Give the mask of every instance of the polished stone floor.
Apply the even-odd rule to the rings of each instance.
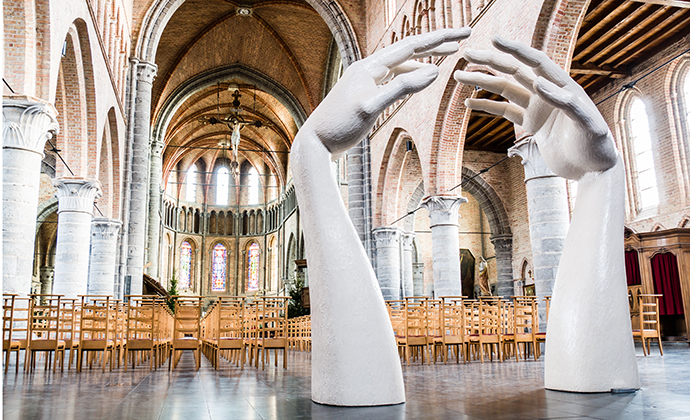
[[[200,371],[194,371],[192,355],[183,356],[177,370],[170,372],[165,368],[149,373],[148,367],[126,372],[122,369],[103,374],[100,370],[58,373],[45,372],[41,366],[32,374],[10,372],[3,379],[3,414],[5,420],[20,419],[242,419],[490,419],[584,418],[607,419],[690,419],[690,348],[687,343],[664,345],[665,356],[659,356],[658,347],[653,347],[651,356],[644,357],[638,344],[638,360],[642,389],[633,394],[576,394],[543,390],[543,360],[522,362],[419,365],[404,367],[407,401],[403,405],[369,408],[347,408],[318,405],[310,401],[310,354],[290,351],[288,371],[270,366],[264,371],[248,368],[243,371],[229,365],[216,372],[204,358]]]

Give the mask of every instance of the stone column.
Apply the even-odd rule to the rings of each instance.
[[[389,226],[377,228],[372,232],[376,242],[376,257],[377,277],[384,300],[397,300],[401,298],[400,294],[401,280],[400,248],[401,242],[402,230],[396,227]]]
[[[2,253],[3,292],[10,293],[27,294],[31,292],[36,222],[36,211],[38,204],[38,194],[40,178],[40,168],[45,142],[58,132],[57,113],[52,105],[39,99],[26,96],[5,96],[3,100],[3,186],[2,195],[3,209],[2,224],[3,228]]]
[[[159,262],[160,224],[161,219],[160,214],[161,194],[162,162],[161,155],[164,148],[163,142],[158,141],[154,141],[151,147],[149,197],[148,220],[147,253],[146,261],[151,263],[147,268],[147,274],[153,278],[158,280]]]
[[[502,296],[507,298],[514,295],[513,280],[512,257],[512,235],[503,235],[490,238],[494,246],[496,259],[497,283],[497,292],[498,296]]]
[[[54,179],[53,184],[57,189],[56,194],[58,200],[58,220],[53,294],[62,294],[67,298],[74,298],[87,293],[91,222],[94,203],[95,199],[101,195],[100,185],[98,181],[79,177],[65,177]]]
[[[424,263],[419,262],[417,263],[413,263],[413,296],[424,296]]]
[[[520,141],[508,151],[508,156],[520,156],[524,167],[528,204],[528,208],[536,294],[539,298],[539,314],[540,330],[545,332],[546,324],[546,315],[543,297],[551,294],[569,225],[569,215],[565,180],[555,175],[546,165],[533,138],[529,137]]]
[[[136,68],[136,89],[134,101],[134,119],[129,123],[133,125],[133,131],[131,161],[131,174],[128,235],[127,275],[131,283],[129,291],[133,295],[141,295],[143,288],[143,271],[147,233],[146,228],[146,222],[148,215],[149,169],[150,149],[151,97],[152,83],[157,71],[157,65],[132,59],[131,64]]]
[[[458,209],[460,205],[467,202],[466,198],[459,196],[436,195],[425,198],[421,205],[429,211],[432,241],[433,278],[434,294],[436,298],[443,296],[460,296],[462,292],[459,249]]]
[[[116,268],[117,244],[119,230],[122,224],[119,220],[106,218],[94,218],[91,223],[91,247],[89,267],[88,288],[88,294],[105,295],[114,296],[114,292]]]
[[[403,297],[414,296],[413,269],[413,263],[414,259],[413,254],[414,250],[413,245],[415,234],[411,232],[404,232],[402,235],[402,263],[401,272]]]
[[[54,267],[46,266],[40,268],[41,293],[42,294],[52,294],[53,279],[54,271]]]

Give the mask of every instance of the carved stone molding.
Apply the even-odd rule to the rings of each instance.
[[[100,182],[96,180],[79,177],[61,177],[53,180],[53,186],[57,187],[56,196],[58,199],[58,214],[62,212],[82,212],[92,214],[95,199],[101,196],[101,191]]]
[[[152,84],[154,79],[157,74],[158,69],[156,64],[138,60],[139,59],[131,59],[130,61],[135,65],[137,81]]]
[[[92,226],[91,233],[92,239],[105,240],[116,238],[119,232],[122,222],[116,219],[102,218],[94,218],[92,221]]]
[[[165,144],[164,143],[160,141],[154,140],[151,144],[151,156],[160,158],[162,154],[163,149],[165,148]]]
[[[501,235],[503,236],[498,236],[490,238],[490,240],[494,246],[496,254],[512,253],[512,236],[508,235]]]
[[[435,195],[427,197],[423,201],[421,205],[429,211],[430,223],[430,227],[449,225],[458,226],[458,209],[460,205],[465,203],[468,201],[466,197],[458,196]]]
[[[3,115],[4,119],[3,130],[3,148],[12,148],[30,151],[42,155],[46,141],[50,139],[59,132],[59,125],[56,118],[57,112],[52,104],[33,97],[16,95],[3,97]]]
[[[415,237],[416,237],[415,233],[411,232],[403,232],[402,235],[402,246],[403,250],[412,250],[413,248],[413,242]]]
[[[392,226],[383,226],[385,227],[380,227],[373,230],[373,234],[375,239],[377,248],[386,247],[394,247],[399,246],[403,232],[402,229]]]
[[[512,147],[508,151],[508,156],[511,157],[518,156],[522,158],[522,163],[524,167],[525,175],[525,182],[535,178],[556,177],[556,176],[547,166],[542,157],[537,144],[531,136],[519,141]]]

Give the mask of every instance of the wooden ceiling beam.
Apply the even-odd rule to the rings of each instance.
[[[665,6],[684,8],[690,8],[690,1],[672,0],[629,0],[636,2],[654,4]]]
[[[475,142],[480,140],[482,138],[488,133],[489,133],[498,125],[500,125],[500,119],[493,119],[488,121],[485,125],[477,130],[472,132],[468,130],[466,138],[471,141]]]
[[[653,13],[654,6],[646,4],[640,5],[628,2],[616,11],[617,18],[620,15],[619,10],[624,12],[621,16],[625,16],[591,44],[578,53],[573,57],[573,61],[584,63],[591,61],[595,61],[597,56],[601,55],[601,51],[609,47],[612,43],[617,41],[621,35],[625,34],[632,30],[639,24],[645,20],[649,14]]]
[[[579,74],[600,75],[607,76],[613,78],[622,78],[628,76],[629,72],[625,69],[616,69],[609,65],[599,66],[592,64],[582,64],[577,62],[573,62],[569,72],[572,74]]]
[[[483,145],[490,144],[491,140],[483,140],[486,139],[491,139],[495,136],[503,131],[506,123],[510,124],[512,127],[512,123],[502,118],[501,119],[495,120],[490,124],[488,124],[481,130],[472,136],[472,143]]]
[[[607,22],[611,21],[621,12],[619,9],[622,3],[628,0],[603,0],[600,4],[590,11],[586,15],[579,33],[577,42],[578,46],[587,44],[590,39],[595,38],[602,33]],[[576,47],[576,55],[579,48]]]
[[[679,21],[683,20],[683,13],[674,12],[673,9],[660,9],[659,13],[655,14],[654,18],[647,20],[637,33],[630,33],[602,52],[607,56],[603,64],[619,63],[624,64],[631,64],[638,56],[642,55],[650,57],[658,52],[650,48],[650,44],[657,34],[657,38],[663,38],[663,36],[658,34],[671,33],[670,29],[677,27]],[[643,53],[650,50],[649,54]]]

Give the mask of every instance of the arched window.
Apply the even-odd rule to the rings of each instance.
[[[221,292],[225,291],[226,285],[226,275],[227,253],[226,247],[219,243],[213,248],[212,265],[212,292]]]
[[[186,176],[186,193],[185,200],[191,202],[196,202],[196,187],[197,169],[195,164],[188,169]]]
[[[249,247],[248,254],[248,266],[247,289],[249,291],[255,291],[259,289],[259,263],[260,251],[258,243],[254,243]]]
[[[640,210],[658,205],[659,200],[657,186],[652,146],[646,107],[641,99],[635,98],[632,103],[629,112],[630,129],[629,136],[634,156],[635,166],[637,175],[636,180],[636,187],[638,195]]]
[[[222,167],[217,170],[216,177],[216,205],[228,205],[229,179],[229,171],[226,167]]]
[[[185,241],[180,245],[180,269],[179,290],[187,290],[191,288],[192,259],[192,248],[189,242]]]
[[[259,175],[255,167],[251,167],[248,173],[248,204],[252,205],[253,204],[259,204],[259,192],[260,188]]]
[[[395,16],[397,9],[397,4],[396,0],[386,0],[386,25],[390,25],[392,22]]]

